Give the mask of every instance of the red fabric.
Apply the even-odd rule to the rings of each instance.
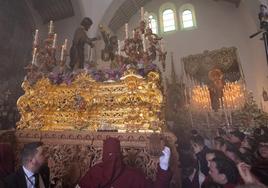
[[[154,184],[150,180],[146,180],[142,172],[136,169],[131,168],[127,167],[123,164],[120,147],[120,141],[114,138],[109,138],[104,141],[103,150],[103,162],[92,167],[81,180],[79,184],[80,188],[108,188],[112,187],[121,188],[167,188],[169,183],[170,178],[170,174],[168,171],[164,171],[159,168],[157,176],[157,180]]]
[[[14,157],[12,148],[10,144],[4,143],[0,143],[0,179],[4,178],[13,172],[14,172]]]

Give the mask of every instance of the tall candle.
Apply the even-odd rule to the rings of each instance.
[[[135,30],[132,31],[133,37],[134,39],[135,37]]]
[[[165,46],[164,48],[164,42],[165,41],[161,40],[160,45],[161,51],[164,52],[165,48],[164,50]]]
[[[53,21],[51,20],[49,24],[49,34],[53,33]]]
[[[38,43],[38,37],[39,31],[40,30],[36,29],[34,39],[34,45],[37,45]]]
[[[32,61],[33,66],[35,63],[36,56],[37,48],[34,48],[33,52]]]
[[[145,35],[143,33],[142,37],[143,49],[145,53],[146,50],[146,44]]]
[[[67,47],[68,39],[65,39],[64,44],[64,49],[67,50]]]
[[[52,48],[56,48],[56,46],[57,34],[55,33],[54,35]]]
[[[125,26],[125,36],[127,40],[128,38],[128,23],[126,23]]]
[[[87,57],[88,61],[90,61],[90,59],[91,49],[89,45],[88,46],[88,59]]]
[[[143,22],[144,18],[144,7],[141,7],[141,19]]]
[[[62,45],[61,52],[60,60],[63,61],[64,57],[64,51],[65,47],[66,46]]]
[[[121,55],[121,49],[120,40],[118,40],[118,55]]]

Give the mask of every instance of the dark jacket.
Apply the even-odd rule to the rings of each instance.
[[[196,154],[197,159],[199,163],[200,171],[206,176],[210,173],[208,173],[209,171],[208,164],[206,159],[206,155],[209,150],[210,149],[206,146],[204,146],[204,147],[200,152]]]
[[[22,167],[20,167],[17,172],[16,172],[12,174],[6,178],[4,180],[5,188],[27,188],[26,178]],[[42,167],[39,174],[41,175],[43,181],[46,188],[49,188],[50,183],[49,178],[49,168],[47,166],[43,166],[45,167]]]

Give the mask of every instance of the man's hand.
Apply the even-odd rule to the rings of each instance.
[[[160,163],[160,167],[161,169],[166,171],[167,169],[168,171],[170,156],[171,155],[170,148],[166,146],[165,145],[163,152],[162,150],[163,155],[162,156],[161,155],[159,159]]]
[[[250,171],[250,166],[245,163],[240,163],[237,165],[240,175],[246,184],[255,183],[256,183],[257,180],[256,179]]]

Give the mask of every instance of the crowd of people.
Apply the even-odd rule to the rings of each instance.
[[[196,130],[191,130],[189,135],[192,139],[185,141],[185,142],[180,150],[180,154],[182,170],[182,188],[260,188],[268,186],[268,133],[267,128],[257,128],[250,134],[245,134],[237,129],[231,131],[227,131],[219,128],[213,139],[207,139],[206,136],[200,133]]]
[[[196,130],[191,130],[188,136],[186,133],[186,139],[178,139],[179,143],[178,149],[180,157],[181,176],[182,188],[263,188],[268,186],[268,132],[267,128],[256,128],[252,134],[245,134],[238,130],[226,131],[219,128],[213,139],[209,139],[204,133]],[[86,174],[73,186],[77,188],[106,188],[110,187],[125,188],[168,188],[170,183],[172,174],[169,168],[169,161],[172,154],[169,148],[165,146],[159,159],[159,165],[157,171],[156,181],[152,182],[143,174],[141,170],[128,167],[124,164],[119,140],[115,138],[107,138],[103,143],[103,151],[102,162],[90,168]],[[21,165],[16,172],[14,169],[14,158],[12,148],[7,144],[0,144],[0,188],[44,188],[53,187],[49,178],[50,177],[49,170],[46,160],[43,143],[39,142],[33,142],[25,145],[21,152]]]

